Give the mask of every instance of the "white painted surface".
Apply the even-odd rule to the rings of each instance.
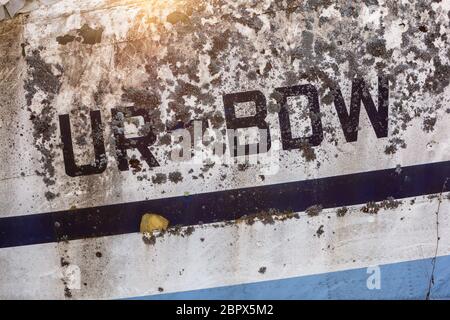
[[[1,68],[0,153],[0,218],[111,204],[265,185],[437,162],[450,160],[450,146],[448,142],[450,86],[445,86],[441,93],[427,90],[427,78],[437,68],[433,61],[420,56],[410,48],[415,47],[448,65],[448,42],[438,38],[433,42],[437,49],[432,52],[425,43],[425,34],[419,33],[413,19],[417,9],[392,14],[382,0],[379,7],[359,4],[359,18],[343,17],[340,12],[342,2],[314,11],[295,11],[289,15],[282,8],[271,14],[266,13],[273,1],[224,1],[220,8],[207,3],[200,23],[209,33],[198,33],[203,46],[196,51],[190,47],[195,38],[181,37],[182,31],[165,20],[173,10],[184,10],[189,1],[68,1],[62,0],[47,10],[36,10],[28,16],[4,22],[0,27]],[[288,72],[300,73],[318,61],[318,68],[340,85],[346,104],[350,101],[352,65],[327,52],[317,55],[306,65],[302,57],[291,60],[287,55],[302,41],[308,17],[315,17],[312,32],[316,40],[332,41],[334,28],[341,27],[340,39],[350,41],[343,44],[347,55],[360,49],[349,37],[356,34],[368,41],[383,27],[387,50],[393,50],[389,60],[364,54],[361,58],[374,59],[362,68],[364,78],[376,88],[376,63],[384,62],[396,81],[390,83],[389,137],[377,139],[363,107],[357,143],[346,143],[333,104],[324,103],[328,90],[320,93],[323,126],[333,130],[324,132],[325,139],[315,150],[317,161],[306,162],[300,150],[280,151],[279,155],[261,156],[264,163],[279,162],[280,169],[276,175],[266,175],[264,181],[259,176],[267,166],[256,164],[241,172],[236,165],[209,168],[204,180],[196,180],[191,177],[202,172],[203,165],[177,164],[166,158],[167,146],[156,145],[155,154],[162,166],[147,172],[149,176],[177,171],[183,175],[183,182],[159,184],[146,180],[139,181],[131,171],[119,172],[114,157],[110,126],[106,125],[104,133],[109,167],[100,175],[72,178],[65,175],[61,148],[53,147],[54,185],[48,185],[34,171],[42,171],[41,153],[36,150],[23,81],[29,78],[26,62],[21,57],[20,43],[27,41],[25,52],[28,57],[41,45],[40,57],[54,69],[59,63],[64,69],[60,90],[52,102],[53,124],[57,127],[50,142],[57,146],[60,140],[57,116],[78,110],[74,102],[85,104],[89,110],[100,110],[105,124],[111,122],[110,109],[122,103],[123,87],[146,88],[149,78],[143,67],[152,57],[163,61],[170,45],[178,48],[180,66],[193,65],[198,79],[196,85],[208,83],[219,76],[208,73],[212,58],[207,54],[214,38],[229,29],[239,40],[220,57],[222,84],[211,86],[207,91],[215,97],[211,105],[196,101],[194,96],[185,96],[185,108],[191,111],[198,105],[202,113],[223,112],[222,94],[249,90],[262,90],[267,100],[275,88],[288,85]],[[305,216],[269,225],[263,223],[197,227],[192,236],[166,236],[152,246],[144,243],[140,234],[133,234],[0,249],[0,298],[65,298],[61,257],[81,269],[81,289],[70,290],[74,298],[116,298],[158,293],[158,287],[171,292],[299,276],[432,257],[436,249],[436,214],[440,198],[429,199],[425,196],[417,198],[413,205],[406,198],[396,210],[382,210],[376,215],[361,213],[357,205],[344,217],[336,217],[335,209],[324,210],[318,217]],[[175,117],[168,107],[176,83],[189,80],[186,74],[175,76],[169,63],[160,63],[155,86],[161,98],[161,121],[171,120]],[[87,46],[76,42],[61,46],[55,39],[85,25],[104,28],[101,43]],[[443,194],[439,218],[440,237],[438,255],[449,255],[450,248],[447,194]],[[448,1],[432,4],[436,17],[420,14],[422,24],[440,24],[439,35],[448,34]],[[236,74],[246,62],[254,70],[263,70],[268,61],[272,64],[272,71],[253,80],[247,73]],[[261,27],[258,32],[240,22],[228,23],[222,17],[228,13],[238,18],[259,19]],[[29,108],[40,113],[46,93],[38,89]],[[94,97],[102,81],[108,82],[108,90],[100,106],[95,106]],[[277,114],[269,113],[266,120],[270,125],[274,145],[279,128]],[[403,139],[407,147],[398,149],[393,155],[384,153],[393,138]],[[89,145],[76,151],[80,162],[93,158]],[[81,129],[73,131],[74,136],[87,135],[86,123],[74,117]],[[408,30],[417,30],[408,47],[403,44],[402,38]],[[427,133],[423,127],[426,117],[437,118],[436,124]],[[260,51],[272,46],[279,49],[282,54],[277,57]],[[61,194],[51,202],[44,197],[48,191]],[[308,81],[319,88],[325,88],[324,81]],[[319,238],[315,233],[321,224],[325,233]],[[331,19],[320,26],[318,20],[321,16]],[[257,273],[261,266],[268,268],[265,274]],[[375,103],[378,90],[371,90]],[[403,121],[406,115],[412,117],[412,121]],[[402,65],[406,70],[394,73]],[[102,253],[101,259],[95,256],[96,251]],[[148,23],[153,19],[162,23]]]

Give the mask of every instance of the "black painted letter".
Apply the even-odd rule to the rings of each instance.
[[[150,167],[160,166],[156,159],[150,151],[148,147],[156,141],[156,133],[155,135],[150,125],[152,122],[146,109],[133,106],[116,109],[112,108],[113,127],[113,131],[115,138],[116,152],[119,170],[124,171],[129,170],[129,167],[127,153],[127,149],[137,149]],[[125,138],[124,125],[124,118],[137,117],[141,115],[144,119],[144,122],[148,125],[147,130],[144,136],[129,138]]]
[[[248,91],[246,92],[242,92],[224,95],[223,99],[225,115],[227,125],[227,129],[231,129],[236,130],[240,128],[245,128],[256,127],[261,130],[266,130],[267,143],[266,148],[262,148],[260,143],[256,144],[256,146],[247,144],[244,146],[240,146],[236,135],[234,134],[229,138],[234,140],[229,142],[232,147],[230,150],[233,157],[238,156],[238,149],[244,147],[245,147],[245,155],[261,153],[267,152],[271,146],[270,130],[268,125],[265,120],[267,115],[266,100],[262,92],[258,91]],[[236,117],[235,104],[246,102],[254,102],[256,111],[256,114],[252,116],[242,117]]]
[[[59,116],[59,120],[62,143],[63,143],[63,154],[66,174],[72,177],[102,173],[107,168],[107,161],[104,144],[102,128],[100,111],[96,110],[90,112],[91,123],[93,144],[94,144],[95,159],[95,163],[86,165],[77,166],[74,157],[72,138],[71,131],[70,119],[68,114],[62,115]]]
[[[364,105],[372,125],[376,134],[377,138],[387,137],[388,133],[388,115],[389,93],[389,86],[387,77],[379,76],[378,79],[378,111],[376,108],[366,84],[363,79],[355,79],[352,83],[352,88],[350,108],[350,112],[348,114],[346,105],[340,89],[335,89],[334,102],[335,106],[345,137],[347,142],[353,142],[357,140],[361,103],[361,101]]]
[[[281,106],[279,113],[279,118],[283,150],[300,149],[305,142],[312,146],[317,146],[323,141],[323,134],[318,95],[316,88],[313,85],[307,84],[305,85],[301,85],[289,87],[277,88],[275,91],[282,95]],[[308,100],[309,115],[312,127],[312,135],[308,137],[293,138],[292,135],[289,113],[287,106],[287,101],[288,97],[300,96],[305,95]]]

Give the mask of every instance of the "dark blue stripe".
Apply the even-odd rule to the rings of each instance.
[[[371,201],[381,201],[393,196],[397,199],[442,192],[446,178],[450,176],[450,161],[404,167],[399,174],[395,169],[390,169],[302,181],[185,196],[134,202],[40,214],[0,218],[0,247],[8,247],[103,236],[138,232],[142,214],[149,212],[161,214],[169,220],[172,225],[192,225],[222,221],[227,221],[273,208],[283,211],[303,211],[311,205],[319,204],[326,208],[367,203]]]

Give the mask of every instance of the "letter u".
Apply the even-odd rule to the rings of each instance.
[[[75,161],[71,131],[70,119],[68,114],[62,115],[59,116],[59,120],[62,143],[63,143],[63,154],[66,174],[72,177],[87,175],[98,174],[104,172],[107,166],[107,161],[103,136],[100,110],[90,112],[91,125],[95,156],[95,162],[92,164],[78,166]]]

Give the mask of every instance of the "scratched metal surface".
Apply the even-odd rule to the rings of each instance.
[[[418,191],[408,184],[410,193],[392,189],[393,199],[347,203],[351,213],[337,218],[339,197],[332,193],[345,193],[345,185],[337,190],[310,186],[310,199],[300,201],[313,205],[309,212],[292,202],[292,210],[278,221],[267,223],[271,213],[285,213],[291,204],[259,208],[249,192],[242,200],[219,203],[210,211],[202,211],[202,203],[189,210],[189,203],[156,212],[196,228],[159,238],[151,245],[142,241],[137,224],[121,232],[121,220],[92,222],[111,226],[117,231],[75,230],[70,224],[88,225],[77,221],[76,213],[89,214],[89,208],[173,197],[188,197],[200,194],[320,179],[388,169],[401,175],[402,168],[449,161],[448,128],[450,121],[449,94],[449,2],[411,1],[242,1],[114,1],[98,0],[94,1],[64,1],[0,23],[0,218],[28,217],[36,214],[61,213],[50,217],[56,241],[24,241],[28,246],[3,245],[0,251],[0,297],[112,298],[160,293],[159,287],[171,292],[320,273],[445,255],[450,251],[450,240],[442,230],[449,227],[447,216],[434,214],[447,206],[446,169],[441,176],[425,172],[415,180]],[[193,120],[203,120],[205,127],[226,133],[223,95],[258,90],[265,97],[266,119],[273,145],[269,153],[259,154],[258,163],[233,163],[227,148],[224,159],[213,156],[205,142],[197,147],[205,152],[202,161],[173,162],[171,152],[176,145],[169,134],[177,127],[193,131]],[[319,116],[323,138],[318,144],[304,143],[292,150],[283,150],[279,114],[282,104],[275,89],[309,84],[316,87],[320,112],[312,115],[303,101],[291,101],[287,106],[294,137],[311,136],[311,119]],[[362,104],[355,139],[348,139],[335,107],[342,99],[349,109],[356,79],[363,79],[377,109],[380,105],[379,90],[388,90],[388,125],[386,134],[377,131]],[[143,136],[151,130],[156,136],[149,149],[158,165],[153,166],[136,150],[126,150],[127,169],[119,170],[116,137],[117,124],[111,109],[131,106],[147,110],[149,124],[130,119],[125,126],[127,136]],[[78,165],[93,163],[95,139],[102,137],[106,155],[99,173],[74,177],[67,175],[61,139],[60,115],[69,115],[75,160]],[[227,211],[229,221],[244,214],[256,214],[264,222],[215,226],[201,225],[205,217]],[[80,267],[86,286],[71,291],[61,275],[69,263]],[[90,111],[99,111],[102,123],[99,134],[92,136]],[[146,212],[115,207],[114,215],[135,218]],[[390,187],[377,184],[368,193],[388,195],[378,190]],[[323,204],[324,190],[338,201]],[[34,271],[28,270],[35,259],[42,259]],[[262,264],[269,266],[266,273],[257,273]],[[243,116],[252,116],[252,109],[242,109]],[[202,278],[196,270],[208,264]],[[223,261],[232,261],[230,267],[220,269]],[[219,142],[227,145],[227,138],[216,136]],[[350,192],[360,199],[355,186]],[[379,75],[389,83],[380,85]]]

